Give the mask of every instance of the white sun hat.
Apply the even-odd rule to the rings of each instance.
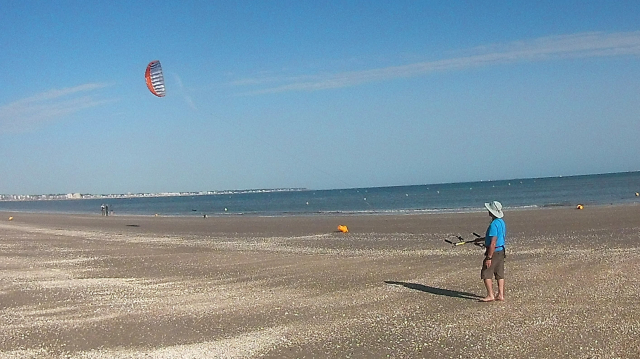
[[[484,204],[487,210],[497,218],[501,218],[505,215],[502,211],[502,205],[500,202],[496,201],[492,201],[492,202]]]

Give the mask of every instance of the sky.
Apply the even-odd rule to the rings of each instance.
[[[640,171],[640,3],[636,1],[303,1],[24,1],[0,0],[0,194],[18,194],[175,192],[267,188],[299,188],[322,189],[391,186]],[[166,84],[166,97],[155,97],[146,87],[144,73],[148,62],[160,60]]]

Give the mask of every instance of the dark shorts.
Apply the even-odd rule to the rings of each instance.
[[[495,276],[495,279],[504,279],[504,263],[505,255],[504,257],[505,251],[500,251],[498,252],[494,252],[491,263],[491,267],[486,267],[484,259],[483,260],[483,264],[481,272],[481,279],[491,279]]]

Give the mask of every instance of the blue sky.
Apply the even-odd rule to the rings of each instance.
[[[634,1],[210,1],[0,1],[0,194],[152,192],[294,187],[315,189],[384,186],[585,174],[640,170],[640,3]],[[168,95],[159,99],[148,92],[143,78],[147,63],[161,60]]]

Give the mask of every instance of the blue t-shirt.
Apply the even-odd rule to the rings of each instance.
[[[503,251],[505,247],[506,225],[502,218],[495,218],[491,223],[487,229],[485,237],[485,246],[489,247],[491,243],[491,238],[495,236],[497,238],[495,252]]]

